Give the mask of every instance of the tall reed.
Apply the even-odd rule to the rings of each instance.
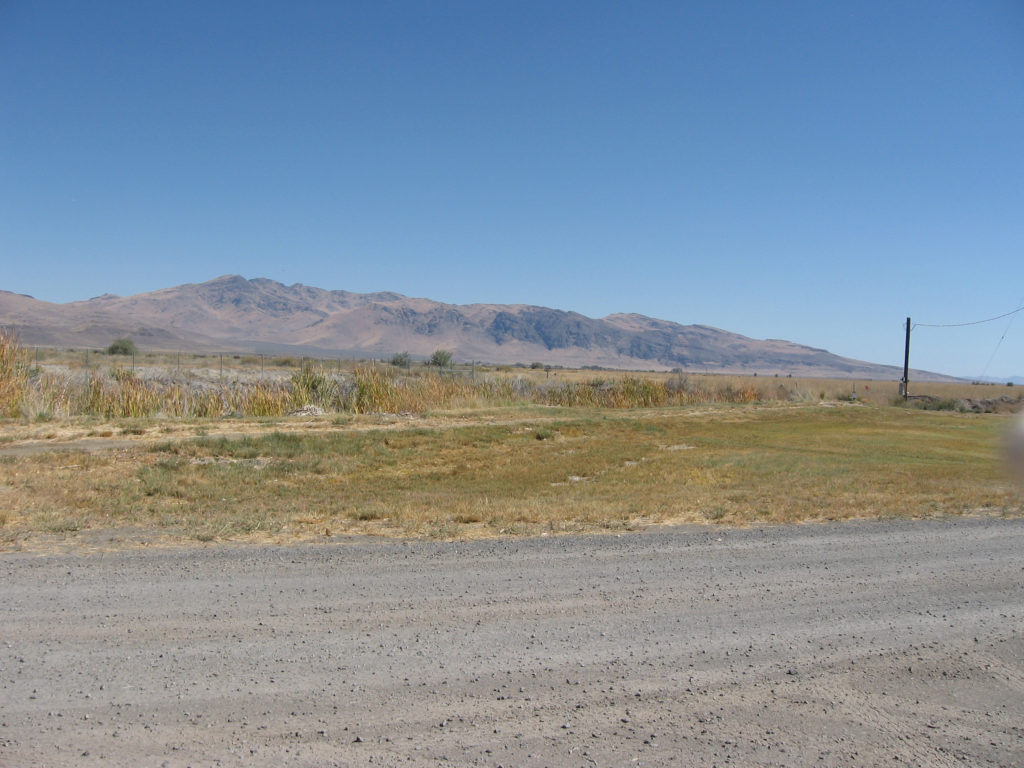
[[[305,367],[291,377],[291,385],[293,405],[297,408],[311,405],[327,409],[336,409],[339,403],[340,387],[338,382],[325,371],[312,367]]]
[[[14,335],[0,330],[0,415],[42,418],[90,415],[105,418],[166,417],[170,418],[277,417],[309,405],[335,412],[368,413],[422,413],[430,410],[488,405],[535,404],[564,407],[620,408],[647,408],[705,403],[750,403],[755,401],[792,399],[794,393],[781,384],[763,385],[728,379],[719,382],[681,376],[666,379],[629,374],[616,378],[560,382],[532,382],[523,376],[496,376],[472,378],[431,371],[411,373],[391,366],[360,366],[345,376],[308,366],[287,380],[257,381],[210,384],[175,378],[147,378],[127,369],[95,370],[91,375],[48,373],[30,375],[25,356]]]
[[[476,402],[490,402],[488,387],[484,384],[457,377],[436,373],[428,373],[416,376],[396,375],[392,369],[364,366],[356,368],[354,373],[355,385],[353,394],[345,404],[346,408],[356,413],[371,413],[380,412],[393,413],[414,412],[421,413],[432,409],[464,406]]]
[[[137,418],[153,416],[160,411],[164,403],[164,394],[159,386],[142,380],[130,372],[114,370],[108,377],[98,373],[90,377],[85,391],[85,413],[109,418]]]
[[[15,333],[8,329],[0,328],[0,416],[17,416],[21,411],[29,384],[29,370],[24,352]]]

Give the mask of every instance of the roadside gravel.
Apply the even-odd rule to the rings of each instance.
[[[623,535],[439,543],[365,539],[279,548],[231,545],[94,554],[0,554],[4,582],[0,624],[0,766],[532,766],[719,765],[842,766],[908,764],[934,766],[1024,766],[1024,520],[951,518],[756,528],[686,527]]]

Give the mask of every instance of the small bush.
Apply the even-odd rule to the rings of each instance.
[[[439,349],[434,351],[429,361],[429,365],[441,368],[449,367],[452,363],[453,357],[453,353],[447,350]]]
[[[134,342],[129,338],[119,338],[106,348],[106,354],[111,355],[133,355],[137,353],[138,349]]]
[[[911,401],[914,406],[923,410],[946,411],[961,411],[965,410],[962,404],[956,398],[944,398],[926,397],[919,400]]]

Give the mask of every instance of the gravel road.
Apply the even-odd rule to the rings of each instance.
[[[0,634],[0,766],[666,766],[1024,765],[1024,520],[954,518],[745,529],[686,527],[623,535],[442,543],[369,540],[278,548],[229,545],[73,555],[0,554],[4,582]]]

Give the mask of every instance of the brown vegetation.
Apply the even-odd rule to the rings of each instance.
[[[517,404],[612,408],[655,407],[718,403],[851,401],[880,405],[901,404],[896,381],[879,381],[649,372],[602,371],[500,366],[462,366],[446,372],[423,364],[403,367],[365,361],[317,360],[224,355],[140,354],[134,367],[99,365],[82,351],[35,350],[33,358],[9,333],[0,337],[0,406],[4,415],[39,420],[85,416],[105,418],[175,418],[278,417],[308,406],[339,413],[420,413],[441,409]],[[1013,410],[1021,388],[950,382],[912,384],[912,391],[926,396],[907,405],[944,410]]]
[[[75,538],[96,530],[137,530],[136,539],[306,538],[350,533],[450,537],[613,530],[663,523],[716,522],[735,524],[876,516],[987,513],[1020,514],[1020,499],[1003,476],[997,451],[1005,416],[967,413],[955,405],[980,388],[932,384],[941,411],[893,406],[896,383],[619,373],[609,372],[477,369],[463,375],[363,364],[341,370],[312,365],[266,377],[233,371],[214,380],[125,368],[82,371],[31,366],[11,335],[0,336],[0,407],[9,418],[0,424],[0,540],[21,548],[48,536]],[[119,451],[95,450],[97,439],[116,439]],[[300,408],[302,421],[286,416]]]

